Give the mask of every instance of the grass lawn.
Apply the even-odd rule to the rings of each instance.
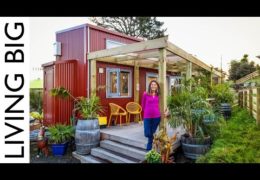
[[[256,121],[246,110],[239,108],[235,108],[232,113],[232,118],[226,121],[228,122],[222,125],[219,133],[214,141],[212,146],[209,152],[205,155],[199,158],[196,162],[199,163],[260,163],[260,129],[256,125]]]

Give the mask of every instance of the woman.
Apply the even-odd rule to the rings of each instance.
[[[142,106],[144,113],[143,117],[144,121],[144,134],[148,139],[147,147],[147,151],[151,150],[152,148],[153,139],[153,135],[156,131],[161,119],[159,103],[160,88],[158,83],[154,80],[152,80],[149,84],[148,90],[147,94],[145,91],[142,98]]]

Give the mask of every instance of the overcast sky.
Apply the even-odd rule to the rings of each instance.
[[[222,62],[223,70],[227,72],[228,70],[230,61],[234,59],[241,59],[244,53],[249,54],[249,59],[254,61],[260,65],[260,59],[255,57],[260,54],[260,17],[193,17],[160,17],[157,19],[165,23],[163,28],[167,28],[166,34],[169,35],[169,41],[183,49],[187,52],[197,56],[201,60],[207,64],[216,67],[220,67],[221,61],[221,55],[222,57]],[[64,17],[60,18],[56,17],[46,17],[44,18],[36,17],[34,18],[30,18],[31,58],[31,79],[43,78],[43,73],[40,71],[33,70],[33,68],[40,68],[42,64],[55,60],[53,53],[53,44],[55,41],[55,32],[61,30],[89,22],[88,17],[80,17],[74,18]]]

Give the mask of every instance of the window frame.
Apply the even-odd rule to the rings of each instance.
[[[106,43],[105,46],[106,44],[106,49],[109,49],[121,46],[126,45],[126,43],[124,43],[117,41],[109,39],[106,39]],[[114,44],[117,46],[113,47],[108,48],[108,43]]]
[[[132,80],[132,70],[128,69],[120,68],[106,68],[106,98],[132,98],[132,89],[133,85]],[[128,72],[129,74],[128,88],[129,96],[121,96],[120,91],[120,72]],[[110,79],[110,72],[117,72],[117,80],[118,78],[117,85],[117,93],[111,93],[110,90],[110,85],[109,87]]]

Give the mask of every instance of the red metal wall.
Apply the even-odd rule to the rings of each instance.
[[[77,81],[77,60],[68,60],[64,61],[57,61],[55,64],[55,87],[59,87],[62,86],[70,91],[70,92],[74,97],[78,96],[77,85],[76,87]],[[63,99],[56,97],[54,99],[55,114],[55,118],[52,123],[64,123],[69,124],[70,122],[70,118],[72,117],[73,103],[73,98]]]
[[[48,126],[49,125],[59,123],[66,124],[70,124],[70,118],[72,114],[73,105],[73,101],[71,98],[65,99],[61,99],[57,97],[52,97],[50,94],[50,90],[55,87],[59,87],[62,86],[69,90],[73,96],[78,96],[77,91],[76,81],[77,77],[77,60],[68,60],[64,61],[57,61],[51,64],[44,65],[44,96],[43,106],[44,118],[44,124]]]
[[[106,31],[102,31],[98,29],[90,27],[90,52],[101,50],[106,48],[106,39],[117,41],[123,43],[129,44],[133,43],[138,42],[138,41],[131,38],[128,38],[121,36],[109,33]]]
[[[86,61],[84,58],[84,53],[86,53],[86,49],[84,49],[84,27],[80,27],[80,28],[75,29],[59,33],[56,34],[56,40],[62,44],[62,56],[58,57],[56,61],[73,59],[78,60],[78,65],[79,63],[78,69],[76,72],[79,79],[77,79],[78,84],[76,84],[78,91],[77,93],[81,96],[86,96],[87,94],[87,86],[86,65]]]
[[[54,99],[49,95],[49,91],[54,87],[54,62],[53,62],[43,65],[44,79],[44,90],[43,103],[44,121],[44,125],[50,124],[52,123],[52,119],[55,119],[54,106]]]

